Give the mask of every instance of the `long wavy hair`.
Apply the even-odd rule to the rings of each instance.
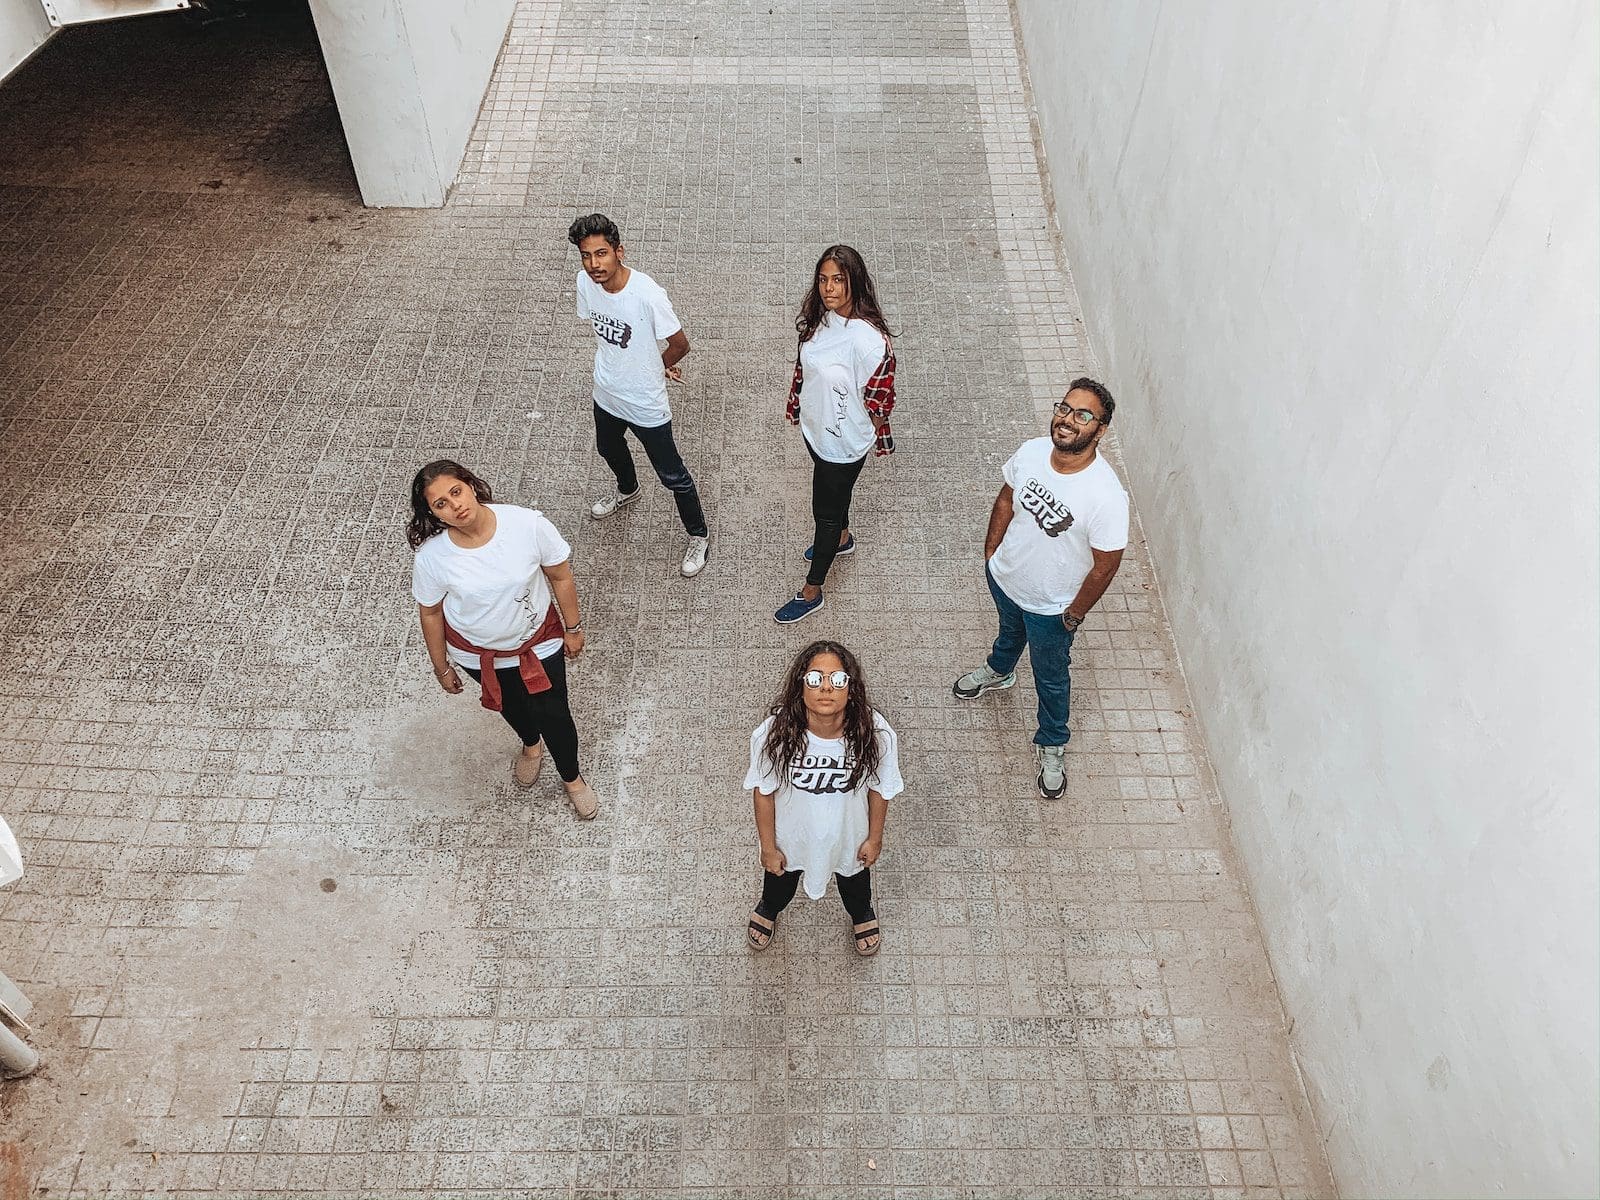
[[[821,323],[827,310],[823,304],[819,284],[820,273],[825,262],[832,261],[844,270],[849,286],[849,294],[852,305],[852,318],[867,321],[888,339],[894,337],[881,310],[872,279],[860,254],[848,245],[837,244],[827,247],[821,254],[814,269],[810,287],[802,303],[796,322],[796,328],[802,343],[810,339]]]
[[[845,646],[830,640],[817,640],[801,650],[790,667],[779,695],[769,710],[773,720],[763,748],[763,755],[775,774],[783,776],[793,762],[804,753],[807,745],[808,715],[804,703],[804,676],[814,658],[825,652],[836,656],[850,677],[844,713],[844,741],[848,756],[855,761],[848,782],[852,790],[865,778],[875,775],[881,765],[882,751],[873,718],[874,710],[870,703],[858,660]]]
[[[406,523],[406,538],[413,551],[447,527],[430,510],[426,497],[426,490],[435,480],[446,476],[454,478],[471,487],[479,503],[488,505],[493,499],[490,485],[467,468],[451,460],[437,460],[427,464],[417,472],[412,482],[410,498],[410,515]]]

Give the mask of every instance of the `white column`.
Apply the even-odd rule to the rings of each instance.
[[[457,171],[510,22],[515,0],[311,0],[311,6],[363,200],[373,207],[441,207]]]

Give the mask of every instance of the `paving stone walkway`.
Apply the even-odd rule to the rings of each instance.
[[[1305,1196],[1331,1193],[1287,1048],[1283,1016],[1142,545],[1078,638],[1069,798],[1042,802],[1032,786],[1032,683],[963,706],[947,690],[993,636],[978,549],[1000,465],[1089,358],[1071,284],[1051,235],[1016,40],[1005,0],[523,0],[450,205],[428,213],[362,209],[306,16],[268,7],[200,31],[168,17],[66,33],[0,93],[0,497],[9,541],[0,566],[0,808],[24,843],[30,873],[0,896],[0,962],[36,999],[40,1074],[0,1088],[0,1195],[1163,1196]],[[574,823],[550,778],[530,796],[511,787],[507,733],[469,698],[439,695],[420,651],[400,523],[409,474],[439,454],[476,465],[504,498],[543,508],[571,538],[592,646],[576,673],[587,771],[607,800],[594,824]],[[758,868],[742,774],[748,734],[797,645],[826,633],[856,647],[903,742],[907,792],[894,804],[878,884],[885,950],[859,962],[834,901],[795,905],[763,957],[741,943]],[[669,288],[694,345],[674,410],[714,526],[712,562],[697,582],[678,578],[679,530],[665,492],[602,527],[582,515],[606,480],[586,416],[592,339],[573,317],[570,217],[597,208],[620,221],[632,260]],[[863,551],[837,566],[824,613],[797,628],[772,623],[809,536],[807,455],[780,415],[793,355],[792,315],[819,247],[842,238],[865,252],[900,336],[899,453],[866,469],[853,517]]]

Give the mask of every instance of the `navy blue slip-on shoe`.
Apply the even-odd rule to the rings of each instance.
[[[856,539],[852,533],[845,543],[838,549],[836,557],[846,556],[854,553],[856,548]],[[813,561],[814,551],[814,545],[806,548],[803,556],[806,562]]]
[[[823,607],[824,603],[823,595],[820,591],[815,599],[807,600],[799,592],[775,612],[774,617],[776,622],[785,624],[799,621]]]

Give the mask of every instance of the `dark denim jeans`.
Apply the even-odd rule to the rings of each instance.
[[[638,439],[663,486],[673,492],[680,518],[688,535],[707,537],[707,526],[694,480],[684,463],[674,441],[670,421],[654,427],[639,426],[607,412],[595,403],[593,407],[597,449],[614,474],[619,492],[626,495],[637,491],[639,486],[633,459],[624,435],[629,431]]]
[[[1038,729],[1033,740],[1037,746],[1058,746],[1067,744],[1071,734],[1067,726],[1070,707],[1070,654],[1074,636],[1064,625],[1060,614],[1040,615],[1022,610],[996,583],[986,566],[986,578],[999,615],[999,632],[987,662],[991,670],[1003,675],[1013,672],[1025,646],[1029,651],[1036,685]]]

